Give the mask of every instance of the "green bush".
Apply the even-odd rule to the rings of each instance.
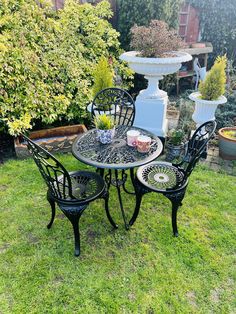
[[[4,120],[7,125],[11,134],[15,134],[29,127],[35,119],[39,119],[43,122],[48,124],[61,119],[74,120],[82,122],[86,115],[86,105],[92,98],[93,72],[95,66],[102,55],[107,57],[112,56],[114,66],[123,79],[130,79],[131,71],[117,60],[120,53],[118,34],[111,26],[107,20],[111,15],[110,5],[107,1],[101,2],[96,7],[89,4],[81,5],[72,0],[66,2],[64,10],[54,11],[51,6],[51,1],[38,1],[39,7],[34,0],[0,0],[0,119]]]
[[[135,24],[139,25],[148,25],[152,19],[156,20],[156,19],[165,21],[171,27],[176,28],[178,24],[179,7],[182,0],[118,0],[118,10],[119,14],[118,19],[118,24],[117,26],[118,30],[121,34],[121,44],[124,49],[129,50],[130,48],[130,31],[131,27]]]

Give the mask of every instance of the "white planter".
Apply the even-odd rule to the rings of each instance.
[[[135,51],[131,51],[122,54],[120,57],[121,60],[128,62],[130,68],[136,72],[136,73],[144,75],[148,82],[148,87],[140,92],[136,100],[136,113],[134,125],[148,130],[155,133],[156,135],[165,137],[167,129],[166,110],[168,99],[167,93],[164,91],[159,89],[159,82],[163,77],[163,76],[177,72],[180,68],[182,62],[186,62],[191,60],[192,56],[185,52],[175,51],[177,52],[170,52],[170,57],[158,58],[147,58],[138,56],[139,53]]]
[[[94,110],[95,117],[96,116],[98,116],[103,114],[110,115],[115,115],[116,112],[117,114],[120,110],[120,107],[117,105],[115,109],[115,105],[112,105],[111,108],[110,112],[109,110],[107,111],[100,111]],[[87,107],[87,111],[91,113],[92,111],[92,103],[90,103]],[[96,109],[96,106],[93,108]]]
[[[213,101],[201,99],[200,96],[202,95],[198,92],[194,92],[189,95],[189,98],[195,102],[195,109],[192,117],[194,121],[197,125],[197,127],[206,122],[211,120],[215,120],[215,112],[218,105],[226,103],[227,101],[226,97],[222,95],[218,99]]]

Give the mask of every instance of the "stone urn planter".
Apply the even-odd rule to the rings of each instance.
[[[71,147],[75,139],[78,135],[87,131],[86,127],[82,124],[78,124],[80,125],[75,125],[59,127],[49,129],[45,129],[37,131],[30,132],[29,138],[33,140],[38,144],[47,150],[52,153],[59,152],[71,152]],[[24,158],[30,156],[26,145],[20,136],[16,138],[14,143],[16,155],[19,158]]]
[[[134,125],[148,130],[159,136],[164,137],[166,136],[167,126],[166,112],[167,108],[168,98],[167,93],[159,88],[159,80],[163,79],[163,76],[177,72],[180,68],[182,62],[186,62],[191,60],[192,56],[186,52],[176,51],[167,53],[168,57],[157,58],[145,57],[140,57],[137,51],[124,52],[120,57],[120,59],[128,63],[129,67],[138,74],[142,74],[148,81],[148,87],[140,92],[136,99],[136,113]]]
[[[206,122],[210,120],[215,120],[215,112],[218,105],[223,104],[227,102],[227,98],[226,97],[222,95],[216,100],[207,100],[201,99],[201,95],[200,92],[194,92],[189,95],[189,98],[195,102],[195,109],[193,114],[192,117],[194,121],[197,125],[197,127]]]
[[[236,127],[224,127],[226,128],[221,128],[219,131],[219,154],[223,159],[230,160],[236,160]]]

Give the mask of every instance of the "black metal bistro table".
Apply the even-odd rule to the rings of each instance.
[[[101,144],[96,137],[96,129],[93,129],[79,136],[74,142],[72,148],[72,152],[75,157],[76,158],[86,164],[96,167],[102,176],[104,176],[104,169],[108,169],[108,173],[105,175],[105,179],[109,190],[111,185],[115,186],[117,190],[121,211],[126,229],[129,229],[129,224],[127,223],[122,201],[121,192],[121,187],[123,187],[124,191],[129,194],[135,194],[135,192],[128,191],[125,185],[127,178],[126,170],[130,169],[131,180],[134,187],[134,168],[150,162],[157,158],[161,154],[163,147],[162,142],[157,136],[146,130],[131,126],[125,126],[121,125],[116,127],[115,135],[112,144]],[[133,147],[128,146],[126,140],[127,136],[126,133],[130,130],[138,130],[140,134],[148,136],[152,138],[150,151],[147,153],[140,153]],[[109,213],[108,215],[109,220],[117,227]]]

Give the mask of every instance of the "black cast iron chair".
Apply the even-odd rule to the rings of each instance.
[[[97,93],[92,103],[91,112],[93,116],[106,112],[108,115],[112,116],[116,125],[125,125],[132,126],[134,121],[135,115],[135,106],[134,101],[130,94],[126,91],[122,89],[113,87],[115,88],[108,88],[104,89]]]
[[[80,256],[80,245],[79,222],[81,216],[83,212],[90,203],[96,199],[101,198],[105,199],[105,209],[108,219],[113,227],[117,228],[117,226],[110,216],[108,204],[109,199],[109,195],[102,177],[96,173],[85,171],[68,172],[60,162],[51,154],[24,135],[22,135],[27,144],[27,146],[40,172],[48,187],[47,199],[51,207],[51,220],[47,226],[48,230],[52,226],[55,216],[55,205],[56,203],[72,224],[74,232],[75,246],[75,256]]]
[[[189,140],[187,152],[182,162],[175,164],[159,161],[161,162],[153,162],[138,168],[135,181],[136,195],[136,205],[134,213],[129,223],[131,225],[133,225],[138,215],[143,195],[150,192],[154,192],[161,193],[171,201],[172,205],[172,225],[174,236],[178,236],[177,221],[177,213],[178,209],[182,204],[188,184],[188,178],[192,172],[196,164],[205,152],[207,144],[214,134],[216,127],[216,121],[208,121],[200,126],[194,133],[191,139]]]
[[[92,103],[91,112],[93,117],[97,115],[103,114],[104,112],[108,115],[113,117],[115,125],[123,125],[132,126],[135,118],[135,104],[133,99],[131,95],[126,91],[122,89],[113,87],[104,89],[97,93]],[[99,172],[101,176],[104,176],[104,169],[97,168],[97,172]],[[122,170],[122,177],[126,176],[125,172],[126,171]],[[133,178],[133,169],[130,169],[130,173]],[[111,170],[109,170],[109,174],[111,175]],[[132,192],[129,194],[133,194]],[[126,190],[125,186],[124,187]]]

